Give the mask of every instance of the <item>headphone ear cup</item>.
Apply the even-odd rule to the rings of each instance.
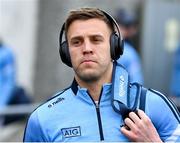
[[[72,67],[71,58],[70,57],[69,50],[68,46],[67,41],[65,41],[60,44],[59,52],[62,62],[69,66],[70,67]]]
[[[110,48],[111,58],[114,60],[116,60],[120,58],[120,57],[123,53],[123,48],[124,50],[123,46],[123,42],[120,38],[116,33],[112,33],[110,39]]]

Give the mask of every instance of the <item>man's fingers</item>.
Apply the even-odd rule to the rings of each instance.
[[[150,125],[151,124],[152,126],[152,123],[150,119],[143,111],[138,109],[138,114],[141,119],[145,124],[146,125]]]
[[[138,115],[134,112],[130,112],[129,114],[129,118],[136,124],[141,121],[140,120],[140,119]]]
[[[135,127],[135,124],[130,118],[126,118],[124,121],[125,124],[132,130],[133,130],[137,127]]]
[[[148,118],[148,116],[144,113],[145,112],[139,109],[137,111],[138,116],[142,119],[144,118]]]
[[[120,129],[123,134],[128,137],[133,136],[130,134],[132,134],[130,130],[129,130],[124,126],[122,127],[120,128],[122,129]]]
[[[126,129],[126,127],[124,125],[122,128],[121,126],[121,130],[120,128],[122,134],[123,134],[132,141],[136,138],[136,135],[130,130]]]
[[[142,110],[138,110],[137,113],[130,112],[132,113],[129,114],[129,118],[126,118],[124,121],[126,125],[130,128],[130,130],[125,127],[127,126],[122,127],[121,130],[122,134],[123,134],[132,141],[150,141],[156,141],[161,142],[161,140],[156,129],[153,124],[151,120]]]

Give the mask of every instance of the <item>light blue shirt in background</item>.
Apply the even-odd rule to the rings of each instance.
[[[170,90],[172,91],[170,91],[172,95],[180,98],[180,45],[179,47],[175,53],[174,62],[173,64],[172,75]]]
[[[130,81],[131,83],[136,82],[141,83],[139,84],[143,84],[143,77],[141,63],[140,58],[138,54],[134,48],[129,43],[125,42],[124,43],[124,52],[122,56],[116,61],[125,67],[125,68],[128,72],[130,76]]]
[[[6,106],[12,95],[12,92],[14,88],[15,84],[15,64],[13,52],[12,53],[11,49],[5,46],[1,46],[0,49],[0,107]]]

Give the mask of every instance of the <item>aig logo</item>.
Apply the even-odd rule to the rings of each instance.
[[[64,138],[74,137],[81,136],[81,131],[80,126],[76,126],[78,127],[63,128],[61,130],[62,133]]]

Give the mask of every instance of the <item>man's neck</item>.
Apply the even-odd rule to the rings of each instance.
[[[100,96],[103,84],[101,83],[94,83],[90,84],[88,87],[87,85],[88,92],[89,92],[91,97],[92,97],[94,101],[98,101]]]
[[[89,92],[91,97],[92,97],[94,101],[98,101],[100,96],[103,84],[108,83],[112,82],[111,81],[112,74],[111,76],[110,74],[110,76],[93,82],[83,82],[82,80],[76,79],[76,80],[81,88],[82,87],[83,87],[88,89],[88,93]]]

